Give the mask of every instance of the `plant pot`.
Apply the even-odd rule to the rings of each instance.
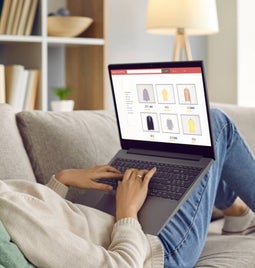
[[[72,111],[74,107],[74,100],[59,100],[57,101],[52,101],[51,103],[51,107],[53,111],[61,111],[63,112],[68,111]]]

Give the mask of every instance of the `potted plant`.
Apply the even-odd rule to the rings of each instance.
[[[53,90],[54,94],[58,97],[58,100],[55,100],[51,102],[51,107],[53,111],[72,111],[74,107],[74,100],[68,100],[68,96],[72,90],[71,88],[67,87],[54,87]]]

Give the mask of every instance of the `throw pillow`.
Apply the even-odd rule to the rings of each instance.
[[[17,245],[12,242],[10,237],[8,233],[2,223],[1,221],[0,224],[0,267],[24,268],[30,268],[34,267],[33,265],[28,262],[20,250],[17,246]]]

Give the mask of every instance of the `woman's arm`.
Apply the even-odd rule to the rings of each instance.
[[[154,258],[153,253],[150,252],[148,241],[141,228],[137,220],[137,214],[145,200],[147,194],[149,182],[156,170],[156,168],[149,170],[142,170],[130,169],[126,171],[124,175],[115,169],[109,166],[101,166],[99,167],[84,169],[69,169],[56,174],[57,179],[60,183],[89,189],[102,189],[107,190],[107,187],[97,182],[97,180],[104,177],[113,178],[124,178],[118,184],[116,195],[116,221],[111,234],[111,241],[107,248],[99,247],[85,240],[80,239],[76,236],[79,241],[74,242],[82,249],[82,253],[70,251],[70,247],[68,247],[69,253],[72,257],[72,261],[78,260],[81,265],[85,263],[89,265],[94,264],[96,260],[91,256],[95,256],[99,265],[104,265],[107,267],[142,267],[147,254],[152,254],[150,257]],[[64,233],[62,231],[56,235],[60,238],[61,244],[57,246],[65,257],[67,253],[65,244],[63,242],[63,234],[69,244],[73,237],[73,233]],[[163,250],[157,240],[155,244],[158,251],[157,255],[163,263],[162,253],[159,249]],[[56,265],[61,264],[58,259]],[[53,263],[54,258],[49,261]],[[93,218],[87,217],[91,221]]]
[[[119,219],[131,217],[137,219],[137,215],[145,200],[147,195],[149,182],[156,171],[156,168],[154,168],[149,171],[148,170],[144,170],[128,169],[125,173],[122,181],[119,181],[116,196],[116,221],[121,220]]]
[[[90,168],[82,169],[67,169],[60,172],[55,175],[56,179],[63,184],[68,186],[72,186],[85,189],[93,189],[105,191],[112,191],[112,186],[108,185],[98,182],[99,179],[105,178],[120,179],[123,175],[118,170],[111,166],[107,165],[102,165],[104,166],[98,166]]]
[[[1,219],[8,230],[13,240],[19,247],[26,257],[37,267],[74,267],[78,268],[91,267],[107,267],[116,268],[121,267],[125,268],[142,267],[146,260],[153,263],[154,254],[152,251],[154,247],[144,234],[137,220],[130,218],[119,219],[114,225],[114,220],[111,216],[88,207],[80,205],[76,205],[66,201],[44,187],[38,184],[29,184],[31,194],[7,191],[1,199]],[[156,257],[163,260],[163,254],[156,249]],[[161,249],[160,241],[154,238],[157,249]]]
[[[117,221],[123,218],[127,218],[129,217],[137,219],[137,214],[144,202],[147,195],[148,189],[148,185],[150,181],[156,170],[156,168],[151,169],[150,171],[146,170],[128,169],[123,176],[118,170],[113,167],[108,165],[104,165],[85,169],[67,169],[60,172],[55,175],[56,179],[63,184],[69,186],[73,186],[85,189],[95,189],[105,191],[111,191],[112,187],[108,185],[98,182],[99,178],[107,178],[118,179],[123,177],[122,181],[119,181],[116,194],[116,219]]]

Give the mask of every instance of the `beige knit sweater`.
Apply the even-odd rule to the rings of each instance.
[[[47,187],[40,184],[17,180],[0,181],[0,218],[10,235],[12,239],[19,247],[29,261],[38,267],[71,268],[87,268],[100,267],[123,268],[128,267],[132,268],[147,267],[154,268],[163,267],[163,250],[160,242],[157,237],[144,234],[139,224],[135,219],[127,218],[121,220],[115,223],[113,217],[109,215],[89,207],[71,203],[63,198],[67,194],[68,188],[53,178],[48,183]]]

